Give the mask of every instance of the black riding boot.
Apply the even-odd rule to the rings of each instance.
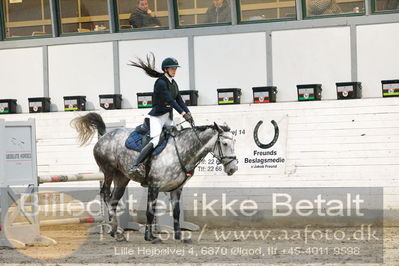
[[[134,166],[133,165],[131,169],[129,169],[128,174],[131,175],[144,178],[146,175],[145,165],[143,163],[147,156],[151,154],[153,150],[154,146],[152,142],[149,142],[142,150],[139,155]]]

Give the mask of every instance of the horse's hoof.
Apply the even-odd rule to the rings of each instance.
[[[180,241],[184,244],[192,244],[192,240],[190,239],[184,239]]]
[[[181,233],[175,233],[174,239],[177,240],[182,240],[182,238]]]
[[[116,241],[121,242],[127,242],[127,240],[125,236],[123,235],[119,236],[118,234],[115,238]]]
[[[156,237],[157,238],[154,238],[151,242],[151,244],[161,244],[162,243],[161,239]]]
[[[145,234],[144,236],[144,240],[147,241],[151,241],[155,239],[155,237],[154,236]]]
[[[102,224],[101,226],[104,233],[111,234],[112,229],[111,225],[107,224]]]
[[[145,241],[152,241],[156,239],[158,237],[154,237],[153,235],[147,235],[149,236],[145,235],[144,238]]]
[[[125,236],[123,235],[125,234],[116,234],[115,239],[117,240],[115,241],[122,242],[127,242],[127,240]]]
[[[124,230],[122,228],[118,227],[117,228],[111,229],[110,234],[111,236],[116,238],[120,235],[123,235]]]

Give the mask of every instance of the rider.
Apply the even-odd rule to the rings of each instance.
[[[150,134],[151,140],[141,151],[135,163],[129,171],[128,170],[129,175],[145,177],[146,175],[145,165],[143,163],[147,156],[151,154],[154,149],[159,143],[161,133],[164,125],[169,126],[173,125],[173,109],[183,116],[184,119],[190,123],[193,123],[193,119],[190,112],[185,103],[182,99],[176,81],[173,79],[175,76],[177,68],[180,67],[178,62],[175,58],[169,57],[163,60],[161,68],[162,68],[163,74],[154,69],[154,57],[152,65],[148,56],[147,57],[147,64],[140,59],[138,59],[138,63],[134,62],[130,65],[143,69],[150,77],[158,77],[154,85],[153,102],[153,106],[151,110],[148,114],[150,122]]]

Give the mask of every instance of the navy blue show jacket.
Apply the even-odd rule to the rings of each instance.
[[[172,118],[172,113],[174,108],[180,115],[183,111],[187,113],[190,112],[182,98],[179,92],[178,86],[175,80],[172,80],[172,84],[165,75],[159,78],[158,78],[154,85],[153,102],[153,106],[148,115],[155,116],[160,116],[166,113],[170,113],[170,117]]]

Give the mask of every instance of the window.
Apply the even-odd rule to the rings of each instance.
[[[107,0],[59,0],[59,4],[61,23],[61,32],[64,33],[90,32],[103,31],[109,31],[109,20]]]
[[[240,0],[240,13],[241,21],[247,21],[268,20],[275,19],[296,18],[296,9],[295,0]]]
[[[375,11],[390,11],[394,10],[399,11],[399,0],[375,0],[375,2],[373,2]]]
[[[49,0],[2,0],[2,2],[5,26],[5,38],[12,38],[32,36],[48,35],[52,35],[51,19],[49,3]]]
[[[118,0],[118,15],[120,28],[121,30],[125,29],[148,28],[169,27],[169,21],[168,17],[169,15],[167,1],[163,0]]]
[[[364,0],[306,0],[305,4],[306,8],[306,16],[321,16],[339,14],[346,14],[353,13],[351,14],[360,13],[365,13],[365,4]]]
[[[181,26],[193,25],[206,24],[229,23],[231,22],[231,11],[230,0],[177,0],[178,18],[178,24]]]

